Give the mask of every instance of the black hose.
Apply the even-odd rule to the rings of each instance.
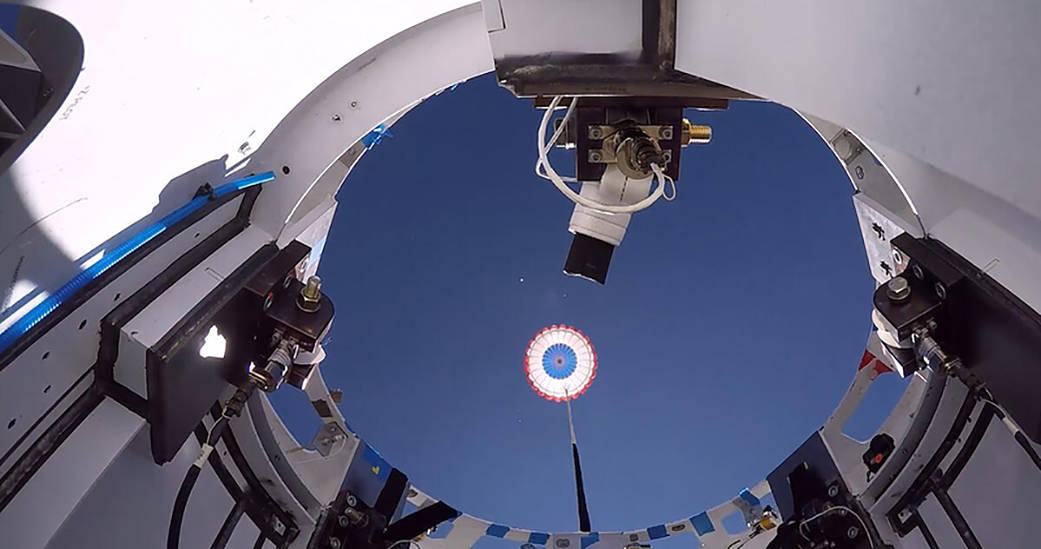
[[[194,463],[188,470],[181,485],[176,497],[171,518],[168,532],[167,549],[178,549],[179,545],[180,531],[187,502],[201,471],[201,467]]]
[[[168,532],[167,549],[178,549],[182,524],[188,500],[201,472],[203,462],[199,461],[189,468],[183,480],[175,499]],[[213,447],[219,440],[227,427],[228,418],[223,415],[214,425],[207,438],[206,445]]]
[[[1041,456],[1039,456],[1029,439],[1022,430],[1011,426],[1007,424],[1005,425],[1013,435],[1014,438],[1028,455],[1037,469],[1041,471]],[[991,395],[988,392],[982,401],[985,405],[990,407],[999,420],[1003,420],[1007,417],[1004,410],[990,399]]]
[[[212,544],[210,549],[225,549],[228,543],[245,510],[247,500],[245,496],[237,501],[228,514]]]
[[[1025,450],[1037,468],[1041,471],[1041,459],[1026,436],[1022,431],[1017,431],[1014,436],[1014,437]]]

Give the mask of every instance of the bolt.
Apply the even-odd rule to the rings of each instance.
[[[588,130],[588,135],[590,139],[598,140],[603,137],[602,129],[597,126],[590,126]]]
[[[832,498],[838,496],[839,492],[839,488],[838,486],[833,484],[833,485],[829,486],[827,492],[829,497]]]
[[[338,518],[338,523],[340,527],[345,528],[349,525],[349,521],[348,517],[344,515],[340,515]]]
[[[711,141],[712,131],[711,127],[706,125],[692,125],[689,120],[683,118],[680,142],[681,146],[686,146],[692,143],[699,144],[709,143]]]
[[[907,279],[901,276],[898,276],[891,279],[887,284],[887,296],[891,301],[898,302],[906,300],[911,295],[911,290]]]
[[[912,271],[916,278],[920,280],[924,280],[924,273],[921,267],[917,264],[916,264],[912,266]]]
[[[859,530],[856,526],[852,526],[848,528],[847,532],[847,536],[849,539],[853,539],[857,537],[859,534]]]
[[[353,508],[357,506],[357,500],[355,496],[351,494],[349,494],[346,498],[346,502],[348,506]]]
[[[316,311],[320,308],[321,291],[321,279],[317,276],[312,276],[308,278],[305,286],[301,289],[300,294],[297,300],[297,305],[302,311],[312,313]]]
[[[904,259],[901,253],[898,249],[893,249],[892,252],[892,257],[895,263],[898,264],[902,264]]]
[[[339,539],[335,538],[330,538],[328,543],[330,548],[333,549],[338,549],[341,547],[341,543]]]
[[[934,290],[938,298],[942,300],[946,299],[946,290],[944,286],[939,282],[934,283]]]
[[[858,180],[862,180],[864,176],[864,171],[862,167],[860,166],[856,166],[855,169],[855,173],[858,179]]]
[[[369,523],[369,519],[368,515],[354,508],[349,507],[344,509],[343,513],[348,519],[351,524],[361,527],[366,527]]]
[[[592,162],[596,163],[601,161],[602,160],[602,156],[600,152],[598,151],[590,151],[589,155],[589,159],[591,163]]]
[[[672,126],[667,126],[660,129],[660,138],[664,140],[671,140],[673,137],[673,130]]]

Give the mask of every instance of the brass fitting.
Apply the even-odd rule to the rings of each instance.
[[[682,146],[686,146],[690,144],[706,144],[711,141],[712,133],[711,127],[707,125],[694,125],[688,120],[684,118],[682,122],[682,129],[680,142]]]

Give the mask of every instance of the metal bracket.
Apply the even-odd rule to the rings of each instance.
[[[311,447],[324,457],[328,457],[332,452],[337,443],[341,443],[346,441],[348,436],[338,424],[334,422],[327,422],[322,425],[311,442]]]

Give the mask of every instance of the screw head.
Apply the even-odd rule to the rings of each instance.
[[[912,271],[915,277],[920,280],[924,280],[924,273],[922,269],[917,263],[912,266]]]
[[[349,507],[355,507],[357,504],[357,500],[355,496],[351,494],[349,494],[346,499],[346,502]]]
[[[858,179],[859,180],[863,179],[864,175],[864,171],[862,167],[860,166],[856,166],[855,171],[855,173]]]
[[[837,485],[832,485],[828,487],[828,496],[832,498],[836,497],[839,493],[839,489]]]
[[[344,515],[340,515],[337,520],[340,527],[346,528],[349,524],[349,518]]]
[[[335,114],[332,116],[332,120],[338,122],[342,120],[342,118],[340,114]]]
[[[358,101],[355,100],[350,102],[350,107],[353,108],[357,108],[358,106]]]
[[[887,296],[891,301],[898,302],[906,300],[910,296],[911,292],[910,286],[906,278],[898,276],[891,279],[887,284]]]
[[[852,526],[850,527],[849,527],[846,533],[848,538],[852,539],[856,538],[859,534],[859,530],[856,526]]]
[[[942,300],[946,299],[946,290],[944,286],[939,282],[934,283],[934,290],[938,298]]]
[[[589,155],[589,160],[592,162],[600,162],[602,159],[601,152],[591,151]]]
[[[339,539],[335,538],[330,538],[329,541],[329,547],[332,549],[338,549],[341,547],[341,543]]]
[[[588,135],[590,139],[598,140],[602,138],[603,136],[601,128],[595,126],[591,126],[588,131]]]
[[[891,254],[893,259],[896,264],[902,264],[904,260],[902,253],[897,249],[893,249]]]
[[[273,293],[268,293],[264,300],[262,308],[265,311],[269,309],[273,303],[273,299],[274,295]]]
[[[673,136],[673,130],[672,126],[667,126],[662,128],[660,132],[661,139],[666,140],[671,140]]]

